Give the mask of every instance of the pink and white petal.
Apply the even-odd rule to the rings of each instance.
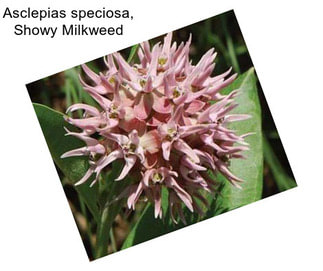
[[[102,86],[105,88],[107,93],[115,93],[115,86],[112,85],[114,84],[111,84],[105,76],[101,73],[100,72],[100,77]],[[117,79],[115,83],[116,85],[117,83]]]
[[[138,188],[134,188],[133,191],[128,198],[127,203],[129,209],[131,209],[135,210],[135,205],[139,198],[143,190],[143,186],[142,182],[140,182],[137,187]]]
[[[151,62],[151,57],[150,46],[148,41],[144,41],[146,42],[141,43],[141,46],[145,55],[145,58],[146,56],[148,62]]]
[[[95,91],[97,93],[101,95],[105,95],[109,93],[109,92],[106,87],[102,84],[102,82],[97,85],[93,87],[92,87]]]
[[[207,92],[208,88],[208,87],[205,88],[197,92],[190,92],[186,100],[186,103],[189,103],[199,98]]]
[[[117,69],[114,62],[113,58],[113,54],[110,54],[104,58],[104,61],[109,70],[109,72],[108,70],[109,74],[113,74],[117,73]]]
[[[119,121],[119,127],[128,132],[132,131],[133,129],[137,129],[140,135],[144,133],[146,126],[146,125],[145,121],[134,118],[135,119],[126,120],[124,119]]]
[[[200,136],[201,140],[207,145],[211,147],[215,150],[221,152],[225,152],[226,150],[222,148],[214,142],[212,135],[206,134],[204,134]]]
[[[120,145],[120,146],[127,143],[128,141],[129,140],[127,136],[120,134],[110,133],[106,133],[108,134],[104,134],[105,137],[113,141],[114,141]]]
[[[97,163],[97,165],[95,169],[95,173],[98,175],[101,171],[104,168],[114,161],[118,159],[124,158],[123,157],[123,151],[122,153],[121,149],[118,149],[113,151],[106,156],[101,158]]]
[[[82,64],[81,66],[86,75],[94,82],[97,84],[99,84],[101,80],[100,81],[100,76],[98,75],[89,68],[86,64]]]
[[[108,99],[104,97],[97,93],[96,89],[92,87],[84,87],[84,90],[88,92],[95,101],[96,99],[96,103],[97,101],[101,107],[101,108],[106,109],[108,109],[110,107],[111,101]]]
[[[103,120],[97,117],[93,117],[82,119],[74,119],[66,116],[64,117],[67,122],[84,130],[85,129],[95,129],[101,125],[102,123],[103,125]]]
[[[171,98],[172,94],[171,86],[170,85],[168,81],[169,81],[168,78],[168,76],[164,76],[163,80],[164,86],[164,95],[169,98]]]
[[[199,157],[196,154],[190,146],[185,142],[181,139],[179,139],[173,143],[174,147],[174,148],[183,153],[189,156],[195,163],[199,163],[200,161]]]
[[[151,55],[151,59],[150,64],[148,69],[147,74],[151,76],[155,76],[157,75],[157,71],[158,61],[161,49],[159,43],[156,43],[153,48],[152,51]]]
[[[225,117],[226,114],[231,111],[239,105],[237,104],[232,104],[226,107],[221,109],[218,114],[218,118],[220,119],[224,117]]]
[[[251,118],[251,115],[245,114],[231,114],[233,115],[229,115],[225,116],[224,121],[225,122],[230,122],[239,121],[246,120]]]
[[[174,104],[179,105],[186,102],[188,96],[188,92],[185,92],[185,93],[176,98],[173,98],[173,100]]]
[[[214,160],[210,154],[206,152],[196,149],[194,149],[194,152],[200,157],[202,165],[203,163],[207,163],[214,171],[215,167]]]
[[[121,199],[120,195],[123,194],[122,197],[128,196],[127,203],[128,209],[132,209],[134,210],[135,203],[134,201],[135,197],[135,193],[138,187],[137,185],[133,185],[129,186],[124,190],[123,191],[119,196]]]
[[[88,149],[88,147],[82,147],[80,148],[76,148],[78,149],[71,150],[62,154],[60,158],[65,158],[78,156],[82,156],[89,155],[90,153]]]
[[[198,118],[199,122],[202,122],[209,121],[210,117],[211,114],[215,114],[216,117],[220,117],[219,114],[220,114],[220,110],[224,108],[228,108],[226,106],[233,100],[231,100],[237,93],[237,91],[233,91],[228,95],[226,96],[221,100],[215,103],[209,107],[200,114]]]
[[[140,139],[138,135],[138,131],[135,129],[133,130],[129,133],[129,138],[132,143],[136,145],[139,145]]]
[[[191,102],[185,110],[185,112],[189,113],[190,114],[194,114],[201,110],[205,105],[206,103],[199,100],[195,100]]]
[[[157,112],[150,118],[150,119],[147,124],[147,125],[156,127],[157,126],[164,124],[170,119],[170,114],[161,114]]]
[[[92,146],[88,146],[88,151],[91,152],[95,153],[96,154],[105,154],[106,152],[106,151],[105,147],[101,144],[99,144]]]
[[[178,106],[177,107],[175,110],[175,111],[171,117],[170,122],[172,121],[173,122],[178,123],[183,114],[183,107],[184,105],[182,104]]]
[[[222,161],[218,160],[216,163],[216,166],[221,173],[228,178],[229,181],[235,186],[239,188],[241,188],[240,185],[237,184],[237,182],[243,182],[243,180],[237,177],[230,172],[228,168]]]
[[[120,53],[115,53],[113,54],[115,58],[118,63],[119,67],[119,70],[121,74],[127,77],[127,79],[134,82],[137,81],[138,76],[131,66],[124,60]]]
[[[214,69],[215,65],[215,63],[213,63],[200,74],[193,80],[192,85],[196,86],[203,87],[203,85],[206,79],[210,76]]]
[[[140,144],[143,148],[146,152],[147,151],[152,154],[156,153],[159,151],[161,144],[161,140],[158,132],[155,128],[155,130],[152,130],[146,133],[141,137],[140,138]]]
[[[207,170],[206,168],[195,163],[186,155],[184,155],[181,160],[181,164],[185,166],[190,169],[199,171],[203,171]]]
[[[65,127],[64,128],[67,133],[67,134],[64,135],[66,136],[70,136],[68,135],[74,136],[83,141],[89,146],[93,146],[99,144],[99,141],[96,139],[90,137],[85,134],[81,133],[72,132],[70,131]]]
[[[135,194],[134,202],[135,204],[138,200],[143,190],[143,184],[141,181],[138,185],[138,187]]]
[[[190,117],[185,117],[184,115],[183,120],[184,125],[189,126],[197,124],[197,122],[196,118]]]
[[[161,200],[161,187],[158,185],[153,188],[154,206],[154,214],[155,218],[159,217],[162,218]]]
[[[133,103],[134,103],[135,97],[137,94],[137,92],[133,90],[129,89],[120,88],[119,91],[119,92],[121,103],[123,106],[124,107],[132,107]]]
[[[179,132],[181,136],[181,138],[183,138],[187,136],[201,132],[207,130],[214,128],[217,124],[195,124],[197,125],[183,126],[179,127]]]
[[[218,152],[219,155],[226,154],[232,154],[240,152],[249,150],[249,147],[245,146],[234,146],[230,147],[226,147],[226,151],[224,152]]]
[[[152,92],[153,88],[153,82],[151,76],[149,76],[147,80],[143,89],[143,90],[145,93],[149,93]]]
[[[147,119],[151,111],[153,102],[153,98],[151,93],[144,93],[146,94],[139,93],[136,98],[134,107],[134,111],[135,115],[137,118],[142,120]]]
[[[169,161],[170,154],[172,143],[173,142],[167,141],[163,141],[162,144],[163,156],[165,160]]]
[[[119,120],[118,119],[110,118],[111,119],[107,119],[106,126],[102,128],[97,128],[97,131],[101,133],[100,134],[104,135],[107,132],[113,128],[118,126],[119,122]]]
[[[190,195],[181,187],[179,185],[173,177],[170,177],[166,179],[166,183],[170,188],[174,189],[177,195],[184,203],[189,209],[192,213],[193,212],[192,199]]]
[[[143,52],[142,48],[139,47],[137,51],[137,54],[142,68],[145,68],[147,64],[147,60]]]
[[[100,113],[98,109],[92,106],[84,104],[78,103],[76,104],[74,104],[67,108],[66,113],[73,112],[77,110],[83,110],[87,113],[93,116],[97,116],[101,114]]]
[[[212,81],[215,82],[224,78],[228,75],[229,75],[232,69],[232,67],[230,67],[227,71],[219,75],[212,78]]]
[[[133,108],[126,106],[128,107],[124,107],[123,109],[124,113],[123,119],[125,122],[129,122],[134,119],[136,118],[134,112]]]
[[[133,155],[129,155],[129,156],[124,158],[125,160],[125,164],[121,173],[117,179],[115,179],[115,181],[119,181],[125,178],[126,176],[133,167],[135,164],[137,160],[137,156]]]
[[[172,107],[171,103],[170,103],[168,98],[164,97],[159,97],[155,94],[153,94],[153,103],[152,108],[157,112],[163,114],[167,114],[171,113],[172,109]]]
[[[140,146],[138,146],[136,152],[137,157],[140,159],[141,164],[144,164],[145,162],[145,158],[144,149]]]
[[[149,169],[147,170],[146,170],[143,176],[142,180],[143,184],[147,187],[149,187],[149,181],[151,176],[155,171],[155,169]]]
[[[162,48],[162,53],[165,54],[166,57],[169,57],[170,50],[171,46],[172,36],[172,32],[170,32],[164,37],[163,50]]]
[[[220,91],[220,90],[229,85],[236,79],[237,75],[238,74],[234,74],[227,79],[220,83],[216,86],[214,87],[209,89],[207,93],[209,95],[212,97]]]
[[[90,167],[85,174],[79,181],[74,184],[76,186],[80,185],[87,181],[91,176],[93,174],[94,170],[92,167]]]

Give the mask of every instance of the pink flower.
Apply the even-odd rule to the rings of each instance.
[[[61,158],[84,155],[89,157],[90,166],[86,174],[75,185],[80,185],[94,175],[93,186],[99,179],[102,171],[115,161],[119,160],[124,162],[123,169],[115,181],[121,181],[128,176],[142,176],[121,194],[128,197],[127,204],[129,209],[134,209],[140,197],[145,197],[154,204],[156,218],[163,216],[162,203],[162,190],[167,189],[171,217],[177,224],[177,216],[185,223],[183,209],[185,205],[191,212],[204,213],[198,201],[208,208],[208,204],[201,191],[215,192],[217,188],[216,181],[210,177],[208,171],[220,172],[237,188],[242,180],[229,171],[230,160],[234,158],[243,159],[242,152],[249,149],[243,138],[250,134],[239,135],[226,127],[229,122],[247,120],[248,115],[229,114],[237,105],[234,100],[238,92],[234,91],[227,95],[223,95],[219,92],[236,79],[236,74],[227,78],[231,71],[230,69],[222,74],[212,77],[216,54],[212,48],[203,56],[197,64],[193,65],[189,58],[191,38],[178,46],[172,42],[172,32],[165,36],[163,44],[157,43],[151,49],[148,42],[142,43],[138,50],[139,63],[130,66],[119,53],[110,54],[105,60],[107,71],[99,74],[94,73],[86,65],[82,66],[85,73],[92,83],[88,84],[81,78],[81,82],[85,89],[98,104],[98,108],[83,104],[72,105],[67,111],[83,110],[84,114],[81,118],[66,117],[67,121],[83,131],[79,133],[67,131],[67,135],[72,135],[84,141],[86,146],[63,154]]]

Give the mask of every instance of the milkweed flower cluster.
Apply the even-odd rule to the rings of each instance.
[[[219,92],[235,80],[236,74],[229,76],[231,69],[222,74],[212,77],[216,55],[213,48],[205,53],[197,64],[193,65],[189,57],[191,39],[177,46],[176,42],[172,43],[172,32],[165,36],[163,44],[157,43],[151,48],[148,42],[143,42],[137,52],[140,64],[129,65],[119,53],[110,54],[105,60],[107,72],[96,74],[85,65],[81,67],[92,82],[88,84],[81,78],[81,82],[84,88],[99,105],[101,109],[85,104],[75,104],[69,107],[67,113],[79,110],[85,111],[82,118],[65,117],[69,123],[81,129],[80,133],[67,131],[67,135],[75,136],[85,142],[87,146],[64,153],[61,158],[76,156],[88,156],[90,166],[84,177],[75,184],[81,185],[94,175],[91,185],[97,182],[102,171],[116,160],[122,160],[124,165],[120,174],[114,181],[121,181],[128,175],[136,174],[138,181],[129,185],[123,193],[127,198],[128,209],[134,209],[139,197],[144,196],[154,204],[155,217],[162,217],[161,198],[162,187],[167,188],[171,216],[175,223],[177,216],[184,222],[183,203],[190,211],[202,214],[201,204],[208,206],[203,191],[214,192],[217,186],[216,181],[210,177],[208,170],[222,173],[233,185],[238,186],[242,180],[232,174],[228,168],[231,158],[244,158],[241,152],[248,149],[247,144],[244,140],[245,135],[238,135],[226,126],[230,122],[248,119],[248,115],[229,114],[231,110],[237,106],[234,99],[238,92],[234,91],[227,95],[223,95]]]

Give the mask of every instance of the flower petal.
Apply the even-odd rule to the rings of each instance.
[[[154,214],[155,218],[159,218],[158,217],[162,218],[161,200],[161,187],[158,185],[154,187],[153,191],[154,203],[155,206],[154,210]]]
[[[173,177],[169,177],[168,179],[167,177],[166,183],[170,188],[174,189],[177,195],[184,203],[189,209],[192,213],[193,212],[192,199],[190,195],[182,188],[179,185]]]
[[[94,82],[97,84],[101,83],[100,76],[98,75],[89,68],[86,64],[82,64],[81,66],[86,75]]]
[[[140,182],[137,187],[138,188],[134,190],[129,196],[127,202],[128,208],[131,209],[131,207],[134,211],[135,209],[135,205],[138,200],[140,196],[143,191],[143,186],[142,182]]]
[[[155,129],[156,130],[152,130],[144,134],[140,139],[140,144],[143,148],[145,150],[152,154],[158,152],[161,145],[161,142],[160,137],[157,130]]]
[[[157,112],[163,114],[167,114],[171,113],[172,107],[171,103],[170,103],[168,98],[164,97],[158,97],[155,93],[153,96],[153,103],[152,108]]]
[[[117,179],[115,179],[115,181],[119,181],[126,177],[126,176],[133,167],[135,164],[137,160],[137,156],[133,155],[129,155],[128,157],[125,157],[125,164],[121,173]]]
[[[91,167],[90,167],[85,174],[79,181],[74,184],[76,186],[80,185],[87,181],[91,176],[94,171],[95,170]]]
[[[121,150],[122,149],[118,149],[113,151],[106,156],[101,159],[100,160],[97,164],[97,167],[95,169],[95,173],[98,175],[101,171],[104,168],[117,159],[123,158],[123,154]]]
[[[73,112],[77,110],[83,110],[87,113],[92,115],[93,116],[98,116],[100,113],[98,109],[94,107],[89,105],[83,104],[77,103],[79,104],[74,104],[69,107],[66,111],[66,113]]]
[[[142,93],[138,93],[138,94],[135,101],[134,110],[135,115],[137,118],[142,120],[147,119],[151,111],[153,102],[153,98],[151,93],[147,93],[143,94]]]
[[[191,102],[185,110],[185,112],[189,113],[190,114],[194,114],[201,110],[205,105],[205,103],[199,100],[195,100]]]
[[[146,126],[146,124],[144,120],[139,120],[141,119],[136,118],[134,111],[131,107],[125,107],[125,114],[123,119],[119,121],[119,127],[126,131],[126,132],[130,132],[135,129],[138,131],[139,135],[143,134],[145,130]]]
[[[116,142],[117,143],[121,146],[127,143],[128,143],[129,139],[127,136],[120,134],[112,133],[111,133],[104,134],[105,137]]]
[[[171,150],[172,142],[168,141],[163,141],[162,144],[163,156],[165,160],[169,161],[170,152]]]
[[[199,163],[200,161],[199,157],[196,154],[193,150],[187,143],[180,139],[174,142],[174,148],[187,155],[196,163]]]
[[[181,164],[182,164],[190,169],[200,171],[208,170],[206,168],[195,163],[186,155],[184,155],[181,160]]]
[[[90,153],[87,147],[83,147],[79,148],[65,152],[66,153],[62,154],[60,158],[64,158],[78,156],[82,156],[89,155]]]
[[[251,115],[245,114],[234,114],[230,115],[227,115],[224,119],[225,122],[231,122],[244,120],[252,118],[251,117]]]

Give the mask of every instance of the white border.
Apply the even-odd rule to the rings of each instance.
[[[50,39],[38,37],[17,37],[12,34],[12,25],[18,21],[0,19],[1,47],[0,51],[1,97],[0,101],[1,119],[2,172],[0,193],[1,219],[0,265],[2,270],[89,270],[222,270],[322,270],[321,253],[322,239],[322,179],[321,175],[322,95],[321,78],[323,45],[321,32],[322,18],[319,1],[213,1],[113,1],[32,1],[28,4],[21,0],[15,1],[3,0],[0,4],[1,15],[5,6],[16,7],[88,8],[128,8],[136,18],[130,23],[125,22],[126,34],[121,37]],[[90,263],[86,254],[35,115],[25,87],[27,83],[136,43],[226,11],[233,8],[235,12],[297,181],[300,187],[208,220]],[[101,20],[92,24],[102,24]]]

